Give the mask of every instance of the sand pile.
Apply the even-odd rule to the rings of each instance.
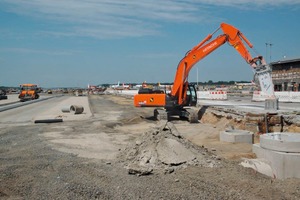
[[[135,143],[128,146],[119,157],[124,163],[130,174],[147,175],[155,172],[160,173],[170,173],[179,168],[186,167],[189,165],[199,165],[205,167],[216,167],[220,165],[218,157],[212,154],[205,148],[196,146],[185,139],[181,137],[174,124],[167,122],[160,126],[153,128],[145,133],[135,141]]]

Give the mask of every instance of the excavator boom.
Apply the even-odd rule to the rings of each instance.
[[[186,55],[180,62],[178,66],[174,81],[173,87],[171,93],[172,96],[178,97],[178,104],[184,103],[185,97],[184,85],[186,84],[188,77],[190,71],[195,64],[208,55],[227,42],[244,58],[244,60],[254,68],[257,66],[256,63],[258,60],[262,60],[262,57],[253,59],[246,47],[244,43],[246,43],[251,49],[253,46],[245,36],[237,29],[231,25],[222,23],[217,30],[222,29],[223,32],[224,33],[211,41],[208,41],[212,38],[212,34],[210,34],[202,41],[190,51]]]

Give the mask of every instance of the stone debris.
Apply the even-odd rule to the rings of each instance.
[[[133,143],[126,147],[124,151],[119,155],[121,162],[124,162],[125,167],[128,171],[129,174],[142,175],[148,175],[154,173],[162,173],[167,174],[172,173],[177,169],[186,167],[190,165],[205,167],[216,167],[220,166],[220,159],[216,159],[216,156],[211,153],[207,153],[205,148],[199,147],[195,145],[183,138],[172,123],[168,122],[148,131],[138,138]]]

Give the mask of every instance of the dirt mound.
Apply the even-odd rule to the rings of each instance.
[[[171,173],[180,168],[186,167],[189,165],[197,165],[205,167],[216,167],[220,166],[219,158],[208,151],[206,148],[202,148],[194,145],[187,140],[183,138],[172,123],[168,122],[155,128],[153,128],[146,132],[133,143],[126,147],[119,157],[122,161],[128,170],[129,174],[146,175],[153,173]]]

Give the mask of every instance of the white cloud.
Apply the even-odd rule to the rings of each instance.
[[[163,22],[173,23],[188,22],[197,22],[211,19],[213,15],[208,12],[205,8],[216,5],[242,7],[243,9],[246,7],[253,8],[249,5],[256,7],[290,5],[300,5],[299,0],[220,0],[134,0],[43,0],[2,0],[6,9],[11,12],[36,18],[48,20],[58,25],[56,29],[43,30],[42,33],[52,34],[56,36],[81,36],[97,38],[110,38],[135,37],[139,36],[159,34]]]

